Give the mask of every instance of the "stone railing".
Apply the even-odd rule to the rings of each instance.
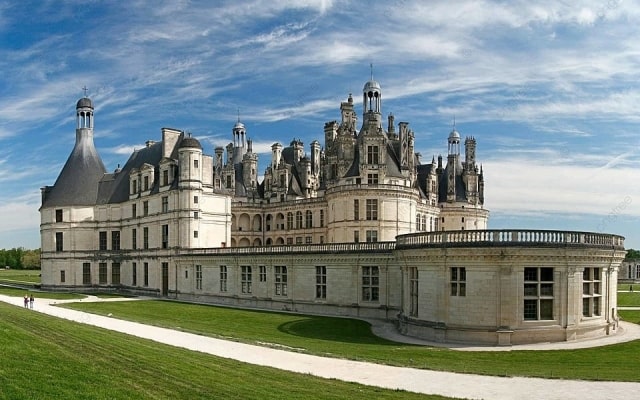
[[[610,247],[618,249],[624,249],[624,237],[618,235],[587,232],[540,230],[469,230],[465,231],[425,232],[401,235],[397,237],[396,248],[426,247],[468,246],[483,245],[517,245],[529,246],[538,245],[571,246],[576,245],[583,246]]]
[[[331,253],[386,252],[392,252],[395,248],[395,242],[378,242],[362,243],[343,243],[321,244],[286,245],[251,247],[208,248],[192,249],[184,249],[180,251],[180,255],[219,255],[266,254],[283,254],[306,253]]]

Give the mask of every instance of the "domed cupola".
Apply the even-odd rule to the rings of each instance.
[[[190,137],[185,137],[182,141],[179,147],[180,148],[194,148],[202,150],[202,147],[200,143],[196,138]]]
[[[457,131],[454,126],[453,130],[450,133],[448,139],[448,153],[451,155],[459,155],[460,153],[460,143],[461,137],[459,133]]]
[[[87,97],[85,93],[85,96],[77,101],[76,108],[77,124],[76,129],[93,129],[93,119],[94,107],[91,99]]]
[[[370,112],[381,113],[381,88],[379,83],[372,79],[365,83],[363,90],[363,113],[366,114]]]

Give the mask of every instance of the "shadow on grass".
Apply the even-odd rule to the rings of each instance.
[[[372,333],[370,324],[364,321],[351,319],[344,319],[311,316],[292,321],[289,321],[279,325],[277,329],[281,332],[287,334],[311,339],[324,340],[334,342],[361,344],[392,345],[397,346],[398,343],[386,340],[377,336]]]

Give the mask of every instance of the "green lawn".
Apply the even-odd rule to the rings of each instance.
[[[271,344],[278,347],[285,346],[308,353],[395,365],[438,370],[496,375],[548,377],[572,379],[627,381],[640,381],[640,359],[628,355],[640,353],[640,341],[588,349],[553,351],[465,352],[446,349],[409,345],[387,341],[372,334],[368,323],[359,320],[267,312],[164,301],[138,301],[110,303],[76,303],[63,306],[103,315],[112,313],[114,317],[206,335],[262,345]]]
[[[629,291],[630,289],[630,287],[632,287],[634,292],[640,292],[640,284],[618,284],[617,286],[617,290],[622,291]]]
[[[41,281],[40,270],[24,270],[12,269],[8,270],[4,269],[0,269],[0,281],[14,283],[39,284]]]
[[[38,291],[24,289],[20,289],[4,287],[0,287],[0,294],[8,296],[22,297],[26,294],[33,294],[37,301],[38,298],[55,299],[82,299],[86,297],[86,295],[74,293],[65,293]]]
[[[623,321],[631,322],[636,324],[640,324],[640,311],[632,310],[634,311],[623,310],[619,311],[618,312]]]
[[[282,371],[271,368],[255,366],[174,347],[44,315],[0,302],[0,347],[2,351],[0,362],[0,399],[181,399],[417,399],[443,399],[443,397],[418,395],[409,392],[388,390]]]
[[[640,307],[640,292],[618,292],[617,294],[618,302],[617,300],[618,306],[631,306]]]

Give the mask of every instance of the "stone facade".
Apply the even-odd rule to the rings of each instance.
[[[192,301],[279,310],[395,320],[403,334],[439,341],[476,342],[501,345],[568,340],[607,334],[617,327],[616,292],[617,269],[625,254],[623,238],[613,235],[574,232],[511,230],[487,231],[488,211],[484,209],[484,177],[476,162],[476,139],[466,138],[464,163],[460,157],[460,135],[455,129],[449,134],[446,166],[441,156],[424,165],[414,150],[415,135],[404,121],[396,126],[390,114],[386,130],[381,125],[381,86],[371,79],[363,88],[363,124],[358,131],[352,96],[340,105],[341,120],[325,123],[325,147],[313,140],[308,157],[300,140],[294,139],[286,149],[277,142],[272,147],[272,159],[260,183],[257,176],[257,156],[240,120],[232,127],[233,143],[206,156],[199,141],[175,129],[163,128],[161,142],[148,141],[145,147],[134,152],[124,166],[108,174],[93,144],[93,103],[86,97],[77,102],[76,145],[54,185],[43,188],[41,213],[42,287],[54,290],[114,291]]]

